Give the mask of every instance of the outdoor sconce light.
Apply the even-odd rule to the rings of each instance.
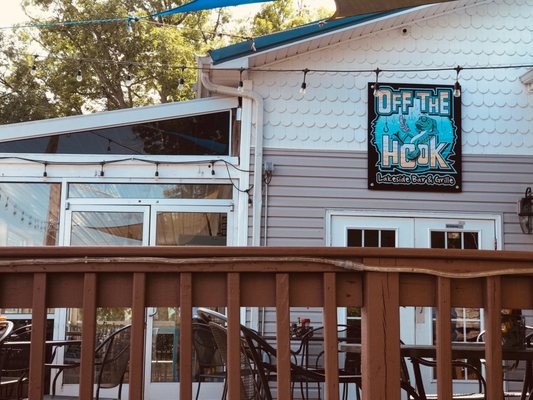
[[[531,187],[528,187],[525,192],[525,197],[520,200],[518,204],[518,210],[519,222],[523,233],[528,234],[533,234],[533,198],[532,191]]]

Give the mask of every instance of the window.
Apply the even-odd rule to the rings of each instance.
[[[230,111],[219,112],[158,121],[140,123],[132,125],[122,126],[34,138],[11,141],[0,143],[0,153],[74,154],[137,155],[230,155],[230,142],[231,134]]]

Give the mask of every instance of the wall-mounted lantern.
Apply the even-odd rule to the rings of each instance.
[[[518,213],[520,225],[523,233],[528,234],[533,233],[533,198],[532,191],[531,187],[528,187],[525,192],[525,197],[520,200],[518,204]]]

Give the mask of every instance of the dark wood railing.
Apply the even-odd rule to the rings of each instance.
[[[44,376],[46,311],[49,306],[83,308],[80,386],[80,399],[92,400],[96,317],[97,307],[132,307],[132,319],[129,399],[142,399],[145,307],[180,307],[180,399],[192,399],[192,306],[226,306],[228,317],[228,399],[239,399],[239,353],[240,307],[277,307],[278,399],[291,399],[290,370],[289,307],[324,307],[325,345],[326,399],[338,399],[337,307],[362,306],[362,379],[365,399],[398,399],[400,395],[400,306],[431,306],[437,309],[437,389],[439,398],[450,399],[452,392],[450,307],[478,307],[484,309],[487,348],[486,365],[487,399],[502,399],[502,363],[500,313],[502,308],[533,309],[533,253],[512,252],[399,249],[292,248],[94,248],[56,247],[52,248],[3,248],[0,253],[0,308],[29,308],[33,309],[29,383],[29,399],[41,400],[44,392]]]

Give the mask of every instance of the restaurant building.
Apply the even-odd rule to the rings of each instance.
[[[517,204],[533,184],[533,5],[530,0],[461,0],[311,24],[215,50],[200,59],[198,99],[186,102],[4,126],[0,127],[0,244],[7,246],[163,245],[408,247],[501,250],[533,250],[531,222],[520,225]],[[146,355],[146,398],[166,399],[173,394],[177,379],[173,350],[178,329],[175,309],[148,309]],[[431,307],[401,309],[402,340],[411,343],[433,343],[434,317]],[[457,309],[454,314],[455,340],[472,341],[484,329],[480,309]],[[241,319],[262,333],[274,332],[275,315],[268,309],[243,309]],[[65,334],[59,327],[75,329],[76,311],[50,310],[57,338]],[[309,318],[311,325],[321,325],[320,309],[292,310],[292,320]],[[339,323],[359,324],[359,309],[339,309]],[[171,349],[168,363],[157,363],[167,345]],[[26,310],[8,310],[25,319]],[[115,322],[125,315],[106,317]],[[435,381],[427,375],[428,388]]]

